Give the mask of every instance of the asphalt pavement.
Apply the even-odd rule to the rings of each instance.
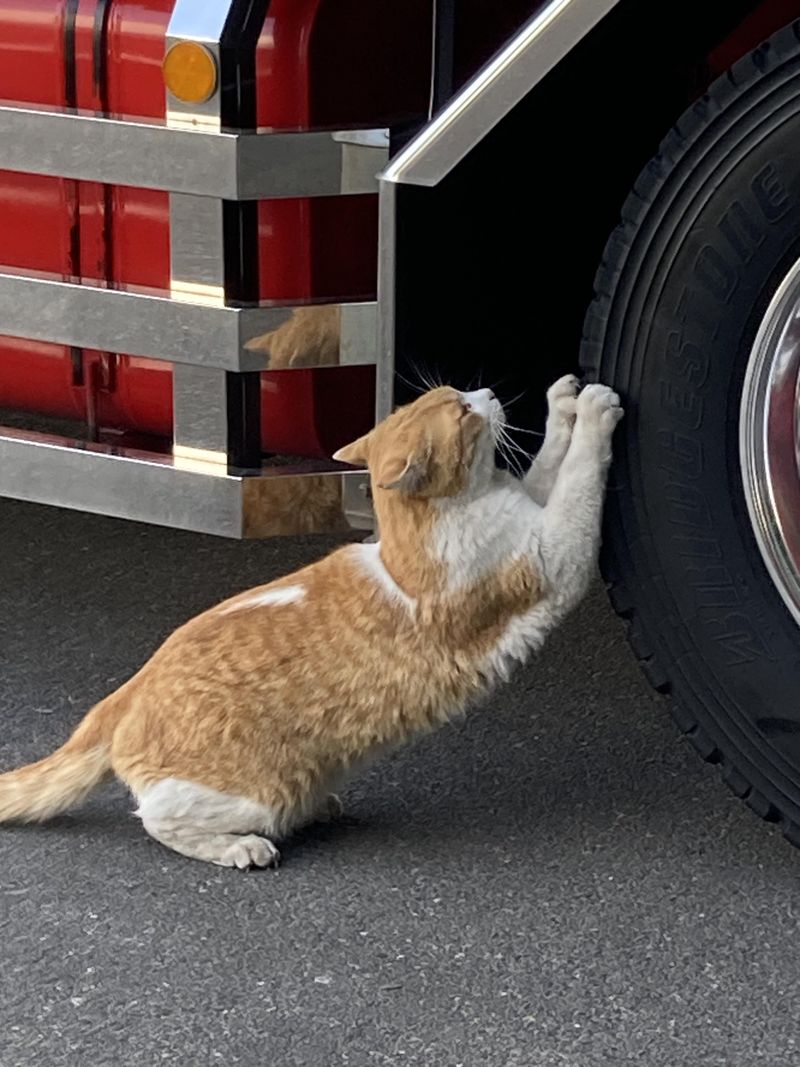
[[[609,1067],[632,1063],[655,1067],[787,1067],[800,1062],[800,854],[749,813],[679,737],[666,701],[649,691],[599,587],[534,662],[471,717],[378,764],[346,790],[346,816],[337,825],[310,829],[285,846],[280,871],[238,872],[184,859],[146,838],[117,784],[97,793],[83,810],[42,827],[0,828],[0,1067],[79,1067],[234,1064],[256,1067]],[[132,673],[173,627],[219,599],[304,564],[333,545],[317,538],[237,543],[0,500],[0,767],[42,756],[62,741],[89,706]]]

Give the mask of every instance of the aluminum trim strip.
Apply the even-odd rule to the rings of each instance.
[[[233,200],[329,196],[377,192],[377,180],[372,171],[358,188],[340,188],[345,141],[353,132],[229,132],[200,129],[171,128],[162,123],[117,120],[64,109],[28,108],[1,102],[0,107],[0,169],[109,184],[118,184]],[[361,149],[375,159],[375,175],[385,165],[387,150],[368,145],[347,145],[350,151]],[[378,136],[384,131],[367,131]]]
[[[398,155],[381,175],[382,182],[434,186],[444,178],[479,142],[616,4],[619,0],[550,0]]]

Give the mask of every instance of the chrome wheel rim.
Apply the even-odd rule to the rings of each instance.
[[[772,580],[796,622],[800,624],[800,266],[799,259],[784,279],[768,307],[753,344],[746,372],[740,412],[740,455],[744,492],[752,526],[763,559]]]

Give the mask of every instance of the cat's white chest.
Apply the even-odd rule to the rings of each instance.
[[[513,479],[499,481],[474,499],[443,506],[439,512],[433,534],[433,554],[444,564],[448,589],[453,592],[467,589],[490,578],[492,574],[516,560],[526,558],[537,567],[541,509]]]

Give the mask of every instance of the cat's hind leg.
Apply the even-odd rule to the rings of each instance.
[[[140,790],[134,789],[138,804],[137,814],[148,834],[164,845],[185,856],[224,866],[241,868],[277,866],[281,855],[269,835],[275,833],[277,821],[270,808],[244,797],[223,793],[205,786],[178,778],[165,778]]]

